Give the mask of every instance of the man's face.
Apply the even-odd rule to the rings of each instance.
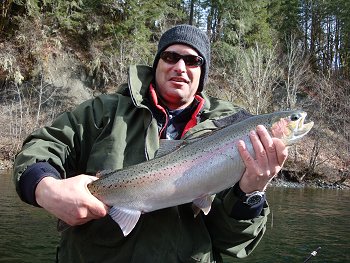
[[[198,89],[201,72],[201,66],[196,66],[186,65],[184,59],[180,59],[176,62],[169,63],[166,59],[160,58],[156,70],[156,89],[163,103],[170,109],[179,109],[187,107],[191,104]],[[195,50],[188,46],[179,44],[175,44],[168,47],[165,51],[170,52],[174,52],[180,55],[191,55],[198,56],[198,54]]]

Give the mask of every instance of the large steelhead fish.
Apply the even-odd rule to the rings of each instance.
[[[192,202],[207,215],[211,209],[212,195],[230,187],[239,181],[245,170],[245,166],[236,147],[238,140],[244,140],[248,150],[254,157],[254,152],[249,137],[249,132],[256,129],[257,125],[262,124],[268,129],[272,136],[282,139],[286,145],[292,145],[309,132],[313,126],[313,122],[304,123],[307,113],[302,111],[287,111],[261,115],[253,116],[235,124],[228,125],[200,138],[184,141],[171,141],[181,144],[169,153],[148,161],[119,170],[107,172],[103,172],[101,177],[88,185],[89,191],[96,197],[111,208],[109,212],[114,221],[118,223],[124,235],[128,235],[136,225],[141,214],[164,208]]]

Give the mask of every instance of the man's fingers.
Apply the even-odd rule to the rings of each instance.
[[[265,162],[267,158],[266,152],[259,135],[258,135],[256,131],[251,131],[249,135],[256,155],[256,159],[258,160],[262,160],[260,161]]]
[[[270,169],[269,165],[270,161],[270,156],[268,152],[266,151],[265,144],[268,144],[268,138],[266,138],[266,133],[268,137],[269,136],[265,128],[266,127],[261,126],[260,129],[256,129],[261,133],[259,134],[255,131],[251,131],[249,136],[256,156],[257,168],[258,174],[261,175],[265,175],[269,176],[270,174]],[[262,131],[262,136],[261,134]]]
[[[263,148],[267,156],[268,162],[271,164],[277,163],[277,155],[275,146],[273,141],[270,135],[265,127],[261,125],[258,125],[257,128],[257,133],[261,142]]]
[[[273,141],[276,149],[277,157],[278,162],[280,166],[284,166],[283,165],[288,156],[288,149],[281,140],[276,138],[272,138]]]
[[[238,150],[243,161],[246,167],[250,172],[255,174],[257,175],[261,175],[263,174],[256,161],[251,155],[248,150],[247,151],[246,145],[243,140],[239,140],[237,146],[238,144]]]
[[[269,182],[280,170],[288,154],[286,147],[280,139],[272,138],[265,127],[261,125],[258,125],[256,131],[250,131],[249,137],[255,154],[252,156],[248,151],[246,144],[241,139],[237,144],[240,155],[246,167],[246,169],[241,179],[240,184],[241,189],[247,191],[264,190]]]
[[[284,162],[288,155],[288,150],[287,148],[281,140],[277,138],[272,138],[265,127],[261,125],[257,125],[257,132],[262,143],[262,144],[265,149],[267,153],[269,162],[272,164],[277,164],[280,166],[282,166]]]
[[[239,140],[237,144],[238,148],[238,150],[242,159],[245,164],[246,167],[251,165],[254,160],[248,151],[245,144],[243,140]]]

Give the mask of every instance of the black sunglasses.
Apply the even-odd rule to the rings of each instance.
[[[175,52],[169,51],[163,51],[160,56],[161,59],[167,63],[171,64],[175,64],[181,59],[185,60],[184,61],[186,66],[191,66],[195,67],[203,65],[204,61],[204,60],[201,56],[191,55],[181,55]]]

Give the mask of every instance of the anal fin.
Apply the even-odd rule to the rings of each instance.
[[[206,215],[210,212],[211,206],[212,203],[215,197],[215,194],[210,196],[208,195],[202,197],[194,200],[192,208],[194,212],[194,217],[196,217],[199,213],[202,210],[205,215]]]

